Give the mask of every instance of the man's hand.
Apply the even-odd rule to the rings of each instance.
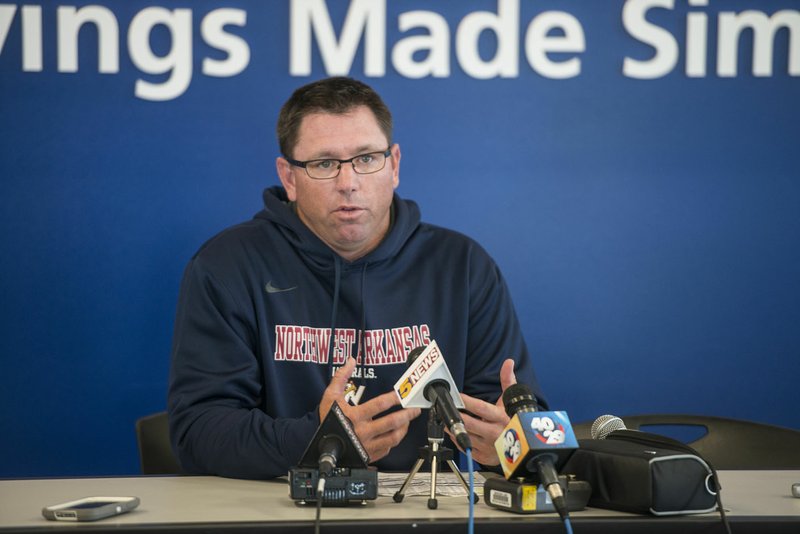
[[[355,432],[368,454],[370,464],[386,456],[392,448],[399,444],[408,431],[409,423],[420,414],[420,409],[402,409],[383,416],[378,415],[401,403],[394,391],[387,392],[357,406],[352,406],[345,401],[344,396],[345,387],[355,368],[355,359],[349,357],[345,364],[336,371],[320,402],[319,411],[320,421],[324,420],[334,401],[338,402],[339,406],[352,423]]]
[[[502,433],[510,419],[506,413],[502,398],[502,392],[511,385],[516,384],[516,378],[514,372],[514,360],[508,359],[503,362],[500,373],[501,394],[496,403],[492,404],[465,394],[461,394],[466,410],[475,416],[462,413],[462,418],[469,434],[473,445],[472,456],[475,461],[486,466],[499,465],[499,460],[494,445],[495,441]]]

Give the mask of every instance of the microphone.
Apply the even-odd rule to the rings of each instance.
[[[620,417],[612,415],[602,415],[593,422],[590,433],[592,439],[605,439],[613,432],[620,430],[627,430],[626,426]]]
[[[316,500],[319,505],[345,505],[352,501],[363,502],[368,499],[376,500],[378,484],[376,469],[368,467],[369,456],[356,434],[351,421],[347,417],[338,403],[335,400],[305,450],[298,465],[289,469],[289,497],[303,503]]]
[[[557,511],[562,518],[566,517],[567,509],[564,492],[558,480],[558,472],[578,445],[573,429],[566,412],[539,412],[537,402],[529,387],[522,383],[507,387],[503,394],[503,402],[507,413],[511,418],[505,429],[495,442],[495,447],[506,479],[523,478],[533,475],[538,477],[550,496]]]
[[[534,412],[538,410],[538,406],[537,401],[529,387],[524,384],[513,384],[504,391],[502,397],[506,413],[512,418],[514,414],[523,413]]]
[[[334,473],[337,468],[367,468],[369,456],[355,433],[351,422],[344,413],[338,403],[334,400],[327,415],[320,425],[300,460],[299,467],[319,469],[320,474],[328,476]]]
[[[462,450],[472,449],[471,440],[458,410],[464,407],[463,401],[458,394],[458,390],[441,352],[435,340],[425,347],[417,347],[410,352],[408,358],[408,369],[393,386],[404,408],[412,407],[427,408],[434,407]]]
[[[319,443],[319,457],[318,461],[319,467],[319,471],[322,476],[330,476],[333,472],[342,453],[345,445],[341,437],[334,434],[329,434],[322,437]]]

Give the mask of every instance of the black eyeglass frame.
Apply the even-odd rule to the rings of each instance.
[[[295,160],[284,155],[284,157],[291,165],[305,169],[307,175],[314,180],[327,180],[336,178],[340,174],[343,163],[351,163],[354,173],[363,175],[374,174],[384,169],[386,161],[391,155],[392,146],[390,146],[384,151],[376,151],[359,154],[348,159],[326,158],[317,158],[305,161]],[[357,158],[373,154],[382,154],[384,157],[384,165],[379,169],[367,173],[363,173],[356,170],[354,162]],[[333,176],[322,178],[313,177],[308,171],[307,165],[319,161],[325,161],[338,162],[337,172]]]

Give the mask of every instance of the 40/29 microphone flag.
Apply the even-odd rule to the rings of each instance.
[[[579,445],[566,412],[562,411],[552,412],[527,412],[515,414],[509,422],[504,431],[494,444],[504,475],[508,479],[515,477],[530,475],[536,470],[527,465],[529,460],[542,454],[550,456],[556,466],[560,466]]]

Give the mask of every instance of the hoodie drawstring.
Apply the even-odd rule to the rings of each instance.
[[[331,314],[328,358],[329,376],[333,376],[335,366],[333,355],[335,346],[337,313],[338,313],[342,266],[342,260],[338,255],[334,255],[334,269],[335,270],[333,304]],[[360,366],[360,384],[365,386],[366,352],[365,332],[366,330],[366,309],[365,286],[366,276],[368,264],[364,262],[361,275],[361,318],[359,334],[359,340],[356,357],[356,361],[361,361]]]
[[[366,310],[365,287],[366,273],[368,264],[365,262],[362,269],[361,284],[361,314],[360,337],[360,344],[359,351],[361,358],[361,363],[360,384],[366,386],[365,381],[366,358],[365,339],[364,334],[366,330]]]
[[[341,260],[338,255],[334,255],[334,267],[335,273],[333,302],[331,315],[328,359],[329,377],[333,377],[334,366],[333,357],[335,337],[336,327],[336,323],[339,301],[341,274]]]

